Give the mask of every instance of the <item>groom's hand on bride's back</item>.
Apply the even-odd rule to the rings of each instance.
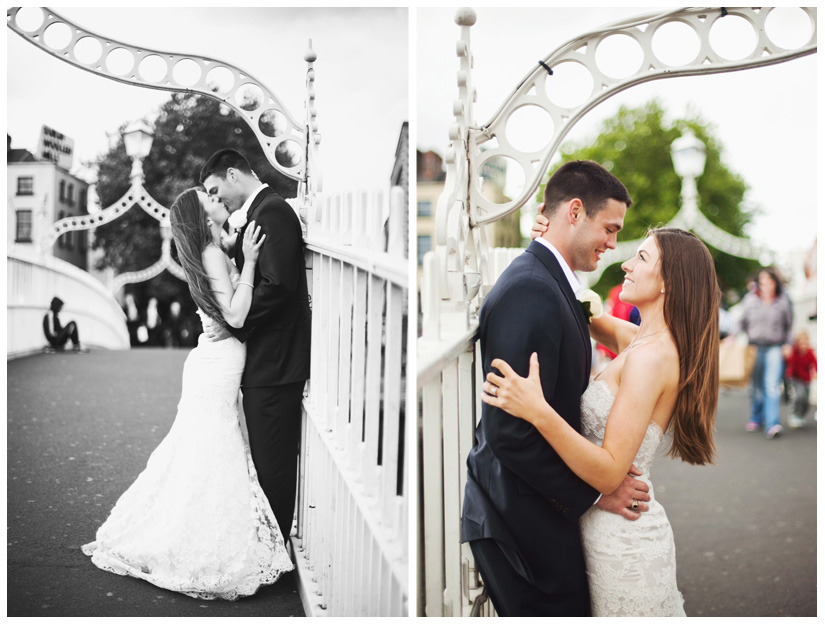
[[[599,499],[596,505],[606,511],[621,515],[629,520],[637,520],[641,514],[649,509],[645,502],[650,501],[649,488],[646,483],[634,478],[631,474],[636,475],[642,475],[633,464],[629,473],[614,492],[603,496]],[[638,503],[638,508],[634,512],[631,508],[634,498]]]
[[[227,338],[231,335],[228,329],[220,324],[208,318],[203,324],[204,335],[205,333],[208,340],[215,342],[223,340]]]

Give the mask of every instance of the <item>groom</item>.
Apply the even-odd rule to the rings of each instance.
[[[215,324],[206,330],[214,341],[228,336],[227,330],[247,345],[246,361],[241,386],[251,453],[261,486],[270,503],[285,541],[289,539],[293,520],[297,481],[297,458],[299,450],[303,390],[310,371],[310,341],[311,319],[300,223],[294,210],[255,175],[245,157],[235,150],[225,149],[212,154],[202,169],[200,179],[208,194],[224,203],[230,213],[229,226],[239,229],[238,242],[242,241],[247,223],[253,220],[266,236],[256,265],[252,303],[243,328],[224,328]],[[234,260],[239,271],[245,266],[242,245],[235,245]]]
[[[589,595],[577,519],[594,504],[632,520],[640,514],[629,509],[633,500],[649,501],[647,485],[628,476],[614,493],[600,497],[597,491],[577,477],[531,424],[487,404],[482,404],[482,418],[476,430],[476,444],[469,453],[462,526],[462,542],[468,542],[493,604],[500,616],[584,616],[589,614]],[[603,167],[591,161],[575,161],[564,164],[546,183],[544,213],[551,221],[547,232],[535,241],[503,272],[481,307],[479,327],[484,376],[491,371],[490,361],[500,357],[520,375],[527,376],[531,352],[538,352],[544,397],[574,429],[581,431],[580,398],[588,384],[591,365],[591,345],[584,313],[575,295],[580,284],[572,271],[594,271],[602,253],[613,248],[631,200],[624,185]]]

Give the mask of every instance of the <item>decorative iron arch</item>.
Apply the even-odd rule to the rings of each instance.
[[[173,53],[138,47],[99,35],[81,27],[50,9],[37,7],[24,9],[42,12],[42,21],[34,28],[26,29],[19,18],[22,7],[14,7],[7,10],[7,27],[43,51],[80,69],[126,84],[161,90],[201,94],[219,100],[236,112],[251,128],[271,165],[285,176],[298,181],[298,209],[304,221],[311,197],[322,188],[318,148],[321,138],[318,129],[314,82],[315,78],[314,62],[317,57],[310,40],[304,59],[308,65],[306,81],[305,122],[300,126],[282,102],[264,84],[236,66],[208,57]],[[67,217],[52,224],[44,237],[49,247],[63,234],[71,231],[91,229],[112,221],[136,205],[159,221],[162,238],[161,256],[154,264],[141,270],[117,275],[113,285],[115,293],[125,284],[147,280],[159,274],[165,269],[181,280],[186,280],[182,267],[171,258],[171,233],[168,208],[155,201],[143,186],[142,164],[135,160],[130,188],[120,199],[96,214]],[[61,29],[70,35],[66,44],[61,47],[49,46],[45,33],[50,29]],[[128,70],[117,73],[109,65],[110,56],[118,55],[131,63]],[[89,47],[98,51],[87,58],[88,52]],[[197,71],[197,79],[190,78]],[[256,89],[260,97],[254,97]]]
[[[456,50],[460,63],[457,79],[460,93],[453,106],[454,122],[450,127],[450,143],[445,156],[446,170],[445,190],[439,199],[436,217],[436,251],[438,255],[441,297],[456,303],[465,301],[465,293],[472,293],[491,282],[487,264],[488,246],[481,226],[494,222],[517,210],[532,197],[549,168],[550,161],[564,138],[584,114],[609,97],[635,85],[659,79],[727,72],[780,63],[816,52],[817,12],[816,7],[799,7],[810,21],[811,35],[804,44],[792,49],[783,48],[770,37],[765,26],[772,8],[738,8],[686,8],[648,14],[608,25],[570,40],[542,59],[521,81],[486,124],[478,126],[473,123],[472,106],[476,95],[472,85],[472,55],[470,47],[470,29],[476,20],[476,13],[470,8],[459,9],[454,19],[462,29]],[[525,182],[522,192],[514,199],[504,204],[494,204],[482,195],[479,173],[484,164],[496,157],[512,159],[523,169]],[[529,153],[514,147],[507,135],[507,124],[514,113],[527,106],[535,107],[552,121],[553,130],[543,148]],[[719,19],[742,19],[753,29],[756,39],[752,52],[740,59],[725,59],[712,44],[711,31]],[[599,67],[595,54],[601,44],[610,37],[628,37],[642,54],[642,61],[634,71],[623,77],[611,77]],[[555,92],[547,86],[554,69],[566,63],[572,63],[588,72],[592,80],[592,89],[584,101],[574,106],[564,106],[555,101]],[[671,24],[682,25],[695,35],[698,51],[692,59],[679,66],[669,65],[654,51],[653,38],[663,27]],[[691,222],[682,224],[713,240],[713,245],[742,256],[749,249],[743,241],[719,229],[701,215],[691,215]]]

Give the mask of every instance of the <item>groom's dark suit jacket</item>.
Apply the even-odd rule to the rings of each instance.
[[[310,371],[311,317],[306,276],[303,239],[299,220],[295,212],[284,199],[267,187],[257,195],[247,213],[247,224],[254,220],[266,235],[266,239],[260,251],[255,272],[252,304],[243,327],[239,329],[228,328],[234,336],[247,344],[247,359],[242,381],[242,387],[273,386],[308,380]],[[243,236],[248,226],[244,226],[239,235],[235,249],[235,261],[239,270],[243,270],[244,258],[242,247]]]
[[[577,477],[531,424],[486,404],[482,404],[482,419],[475,432],[475,444],[467,459],[468,472],[462,520],[462,542],[491,537],[497,542],[517,572],[544,593],[565,593],[586,588],[587,582],[577,520],[596,500],[599,493]],[[480,336],[484,375],[491,371],[490,361],[500,357],[520,375],[527,376],[531,352],[538,353],[542,389],[547,400],[573,428],[580,432],[580,398],[589,382],[591,347],[584,314],[554,254],[541,244],[533,241],[524,253],[512,262],[486,297],[480,313]]]

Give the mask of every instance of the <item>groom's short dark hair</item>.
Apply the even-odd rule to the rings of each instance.
[[[227,169],[231,168],[236,169],[244,173],[251,175],[253,174],[250,164],[243,154],[233,149],[228,148],[217,151],[207,160],[200,173],[200,178],[199,182],[202,183],[211,175],[215,175],[222,179],[226,178]]]
[[[628,208],[633,203],[627,190],[620,180],[601,165],[593,161],[583,160],[569,161],[563,165],[552,175],[545,188],[544,197],[544,214],[548,216],[553,213],[559,204],[574,198],[581,199],[588,217],[593,218],[604,206],[608,199],[613,199],[626,204]]]

